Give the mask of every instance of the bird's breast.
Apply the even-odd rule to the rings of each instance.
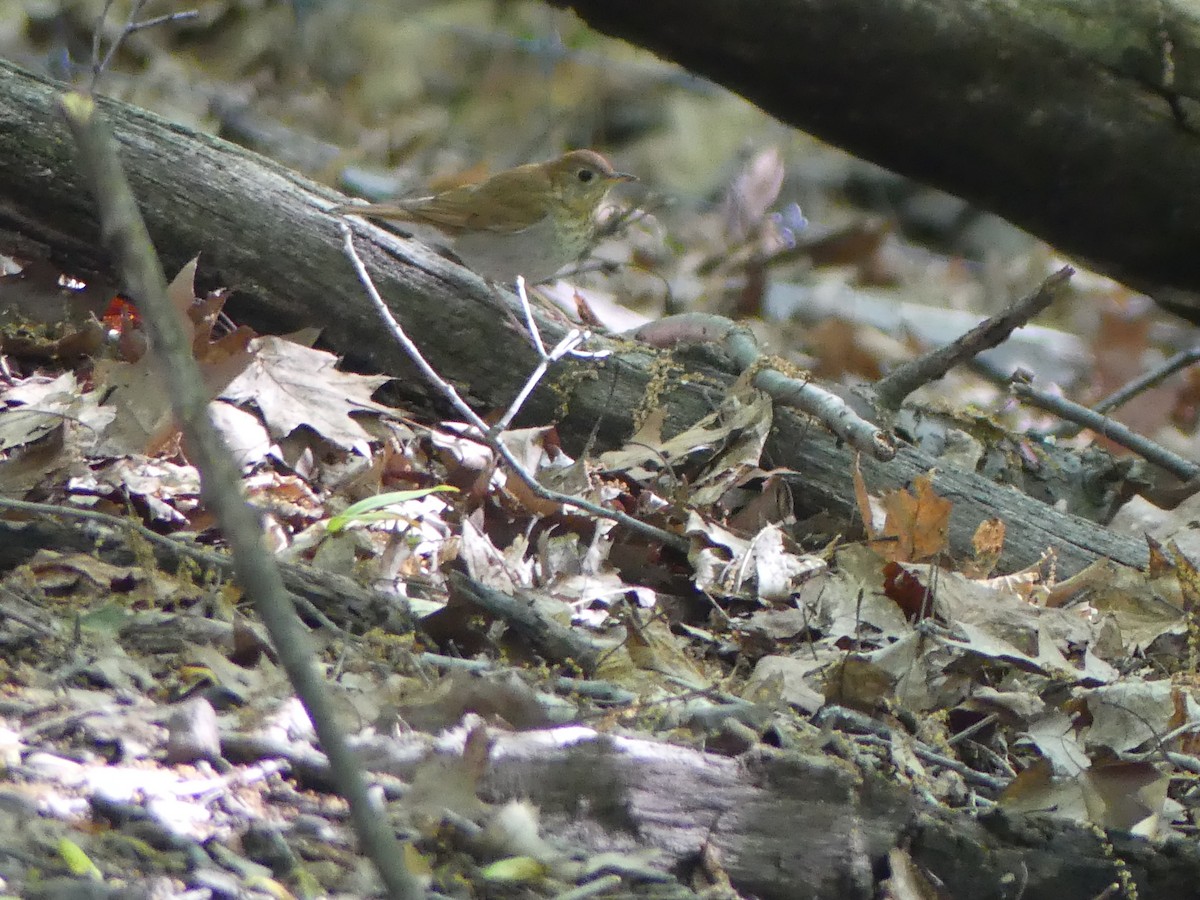
[[[586,243],[564,242],[562,233],[553,220],[548,217],[520,231],[503,233],[482,231],[465,231],[455,236],[452,249],[466,265],[478,274],[493,281],[511,284],[518,274],[523,275],[529,284],[547,280],[567,264],[578,258],[587,248]]]

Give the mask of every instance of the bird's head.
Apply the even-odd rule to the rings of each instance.
[[[589,150],[574,150],[546,164],[553,189],[567,206],[577,213],[593,214],[602,202],[612,187],[619,183],[637,181],[635,176],[617,170],[599,153]]]

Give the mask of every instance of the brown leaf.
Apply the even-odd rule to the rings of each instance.
[[[853,480],[856,503],[868,538],[875,540],[881,536],[884,519],[884,514],[880,505],[869,493],[861,471],[859,454],[856,454],[852,478]]]
[[[1003,551],[1006,529],[1004,522],[998,518],[992,518],[981,522],[973,536],[972,541],[975,557],[964,569],[964,573],[973,578],[987,578],[995,568]]]
[[[953,504],[937,495],[933,490],[931,476],[926,475],[916,478],[913,494],[903,490],[891,491],[882,498],[887,517],[881,533],[871,541],[871,547],[883,557],[900,562],[916,562],[932,559],[944,551],[948,543],[948,524]]]
[[[808,330],[805,341],[818,362],[813,368],[814,374],[823,379],[834,379],[849,373],[870,380],[876,380],[882,376],[883,370],[880,358],[874,350],[859,340],[861,326],[843,319],[829,318]]]
[[[1200,598],[1200,573],[1192,562],[1182,553],[1177,545],[1173,541],[1167,545],[1174,558],[1176,565],[1176,573],[1183,596],[1184,610],[1189,614],[1197,609]]]
[[[1146,570],[1150,578],[1159,578],[1174,571],[1175,566],[1160,542],[1149,534],[1144,534],[1148,547],[1148,562]]]
[[[910,620],[921,618],[928,610],[930,591],[922,582],[896,561],[890,561],[884,565],[884,593],[897,604]]]
[[[1132,762],[1119,761],[1095,764],[1079,776],[1089,819],[1101,828],[1131,831],[1140,826],[1139,833],[1154,834],[1157,830],[1167,796],[1169,778],[1149,762]]]
[[[152,454],[174,444],[177,431],[157,354],[145,352],[145,344],[137,339],[143,333],[129,326],[122,334],[122,349],[128,353],[128,361],[100,360],[96,362],[95,379],[97,395],[108,396],[104,405],[114,411],[113,423],[103,434],[103,452],[119,455],[132,452]],[[211,323],[224,301],[218,294],[198,303],[192,287],[197,264],[194,259],[181,269],[168,287],[168,298],[183,315],[208,398],[215,399],[225,387],[250,365],[252,358],[248,346],[253,333],[245,328],[211,342]]]
[[[827,671],[823,687],[826,702],[843,706],[870,714],[879,711],[882,703],[891,695],[896,682],[895,677],[879,666],[862,657],[847,656]]]

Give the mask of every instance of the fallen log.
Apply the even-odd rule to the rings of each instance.
[[[120,144],[124,162],[165,269],[172,274],[199,253],[198,283],[234,289],[228,312],[260,331],[284,333],[318,325],[324,344],[357,368],[394,375],[391,400],[435,409],[438,405],[401,349],[385,334],[343,251],[338,218],[326,210],[346,198],[258,155],[117,101],[100,101]],[[354,225],[359,251],[395,317],[415,339],[431,364],[481,410],[506,407],[537,362],[527,340],[511,323],[515,299],[423,245],[361,222]],[[65,126],[56,112],[55,99],[60,85],[0,61],[0,252],[48,261],[84,279],[112,277],[99,240],[97,220]],[[969,555],[972,536],[980,521],[997,516],[1021,527],[1010,528],[1000,568],[1012,571],[1035,563],[1048,548],[1057,552],[1059,575],[1073,574],[1100,556],[1139,566],[1147,559],[1144,545],[977,474],[947,467],[937,470],[933,488],[955,503],[950,525],[951,552]],[[657,351],[630,348],[626,342],[604,361],[564,361],[525,406],[526,421],[555,422],[569,451],[617,446],[633,433],[633,415],[645,398]],[[854,454],[813,421],[782,409],[777,415],[768,451],[773,465],[797,472],[791,479],[798,515],[825,515],[839,532],[852,532],[857,515],[852,480]],[[722,357],[703,348],[682,357],[698,376],[674,383],[658,400],[666,409],[665,433],[675,434],[707,415],[736,374]],[[888,463],[864,459],[861,468],[872,492],[901,487],[939,466],[938,460],[907,445]],[[999,476],[1008,483],[1033,485],[1047,472],[1087,468],[1071,456],[1047,465],[1048,445],[1028,461],[1013,451],[1018,466]],[[1087,477],[1105,491],[1116,469],[1102,463]],[[562,333],[559,325],[540,323],[552,342]]]
[[[524,800],[537,806],[542,832],[564,846],[590,854],[654,850],[658,866],[686,876],[695,869],[702,853],[711,848],[739,892],[769,900],[855,900],[873,897],[889,851],[903,846],[921,870],[943,884],[946,896],[992,900],[1093,900],[1125,870],[1142,897],[1190,896],[1200,872],[1200,847],[1181,837],[1154,842],[1120,833],[1108,833],[1045,816],[1012,816],[997,808],[978,816],[919,800],[884,773],[859,768],[831,753],[755,749],[735,758],[648,740],[599,734],[589,728],[572,726],[544,731],[491,734],[490,758],[477,791],[489,803]],[[373,737],[358,744],[368,770],[410,780],[434,758],[451,759],[463,752],[466,731],[460,728],[436,740],[413,732],[399,738]],[[237,763],[284,757],[300,782],[326,789],[325,759],[317,752],[246,733],[222,734],[222,754]]]

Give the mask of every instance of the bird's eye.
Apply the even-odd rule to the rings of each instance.
[[[577,171],[577,177],[580,182],[584,184],[590,183],[595,177],[595,172],[587,168],[582,168]]]

